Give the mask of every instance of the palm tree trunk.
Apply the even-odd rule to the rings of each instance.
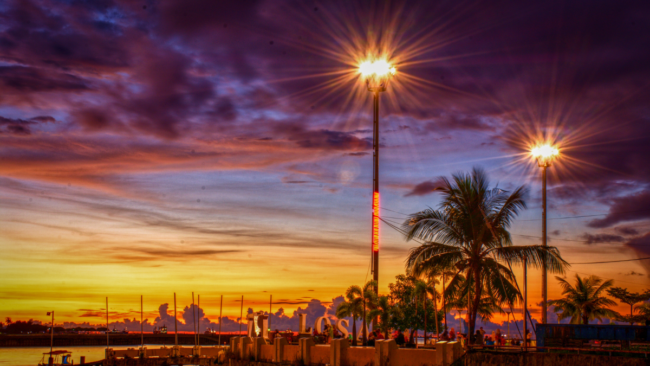
[[[632,319],[633,315],[633,304],[630,304],[631,310],[631,318],[630,325],[633,325],[634,323]]]
[[[471,311],[469,318],[470,322],[469,326],[467,340],[468,338],[468,343],[474,333],[475,326],[476,320],[476,316],[480,302],[481,292],[480,274],[478,268],[474,273],[475,288],[474,299]],[[470,295],[468,291],[468,296]]]
[[[411,330],[409,338],[410,338],[409,341],[410,344],[414,344],[414,333],[418,332],[417,331],[416,328],[415,328],[417,325],[414,324],[414,326]],[[413,300],[415,311],[414,310],[415,318],[416,320],[417,318],[417,306],[418,302],[415,295],[414,295]]]
[[[447,320],[446,304],[445,295],[445,276],[443,273],[443,281],[442,286],[443,284],[442,303],[442,307],[444,314],[444,325],[446,331],[448,329]]]
[[[459,327],[458,332],[461,332],[462,330],[462,312],[460,306],[457,309],[459,317]],[[469,325],[469,322],[468,323]]]
[[[427,343],[427,319],[426,302],[427,296],[425,291],[424,298],[424,305],[423,303],[424,309],[424,340],[425,346]]]
[[[435,283],[433,286],[434,294],[433,293],[434,310],[434,315],[436,330],[436,342],[437,342],[439,334],[440,334],[438,324],[438,318],[437,301],[436,296]]]
[[[357,317],[353,317],[353,337],[352,344],[353,346],[357,346],[357,338],[356,321]]]
[[[363,300],[363,310],[362,329],[362,344],[363,346],[367,346],[367,333],[366,316],[366,312],[365,297]]]

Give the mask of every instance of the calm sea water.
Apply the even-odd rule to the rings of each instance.
[[[50,347],[23,347],[19,348],[0,348],[0,366],[37,366],[42,357],[44,352],[50,352]],[[81,356],[85,356],[87,362],[95,361],[104,359],[105,351],[105,347],[93,346],[87,347],[55,347],[54,350],[64,350],[71,351],[75,366],[79,364]],[[115,349],[138,348],[137,346],[112,346]],[[163,345],[145,345],[149,347],[159,347]]]

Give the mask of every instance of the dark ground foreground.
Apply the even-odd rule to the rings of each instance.
[[[636,358],[600,355],[565,354],[541,353],[511,353],[505,354],[493,352],[473,352],[461,358],[450,366],[645,366],[650,365],[650,360],[643,358]],[[202,366],[209,366],[214,364],[214,360],[208,359],[188,359],[175,359],[173,363],[163,359],[147,359],[143,360],[133,359],[119,359],[109,363],[104,366],[166,366],[170,364],[194,364]],[[230,359],[223,366],[288,366],[295,365],[295,363],[277,363]]]
[[[634,357],[599,355],[577,354],[568,354],[541,352],[530,352],[526,353],[522,352],[513,353],[509,352],[485,352],[473,351],[457,360],[452,366],[650,366],[650,359],[641,354]]]

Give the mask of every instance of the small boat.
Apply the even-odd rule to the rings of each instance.
[[[71,352],[66,350],[53,350],[54,324],[54,311],[47,313],[48,317],[50,315],[52,316],[51,335],[51,351],[43,353],[42,359],[37,366],[53,366],[74,365],[74,362],[72,358]],[[102,366],[104,361],[102,360],[88,363],[84,363],[85,366]],[[50,358],[52,358],[52,364],[49,363]],[[107,324],[107,330],[108,328],[108,322]],[[106,308],[108,309],[108,305]]]
[[[58,350],[54,351],[43,353],[42,360],[39,362],[39,366],[49,366],[49,358],[52,357],[53,359],[53,366],[70,365],[74,364],[72,359],[71,352],[64,350]]]

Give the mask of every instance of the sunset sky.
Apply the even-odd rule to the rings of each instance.
[[[541,172],[527,152],[537,140],[557,143],[562,156],[549,170],[549,240],[570,263],[637,259],[650,256],[650,3],[641,1],[605,2],[581,1],[213,1],[26,1],[0,2],[0,318],[47,320],[46,312],[55,309],[59,321],[101,323],[107,295],[113,319],[132,318],[143,294],[148,317],[155,317],[161,304],[172,303],[176,291],[180,310],[191,303],[191,291],[201,295],[201,306],[212,320],[218,317],[220,295],[224,295],[224,315],[238,317],[242,294],[246,307],[267,311],[269,297],[288,314],[317,298],[326,306],[353,284],[361,285],[373,276],[369,273],[372,176],[372,98],[358,74],[358,64],[368,57],[384,56],[398,68],[380,103],[380,182],[382,218],[399,226],[409,214],[437,205],[440,197],[431,191],[438,177],[481,166],[489,173],[492,183],[508,190],[526,184],[529,188],[528,207],[510,229],[516,244],[541,244]],[[566,276],[595,274],[635,291],[650,287],[650,260],[571,266]],[[416,245],[382,222],[380,233],[380,293],[402,272],[408,250]],[[529,285],[533,316],[539,319],[540,271],[530,270]],[[548,299],[559,298],[560,289],[550,275]]]

